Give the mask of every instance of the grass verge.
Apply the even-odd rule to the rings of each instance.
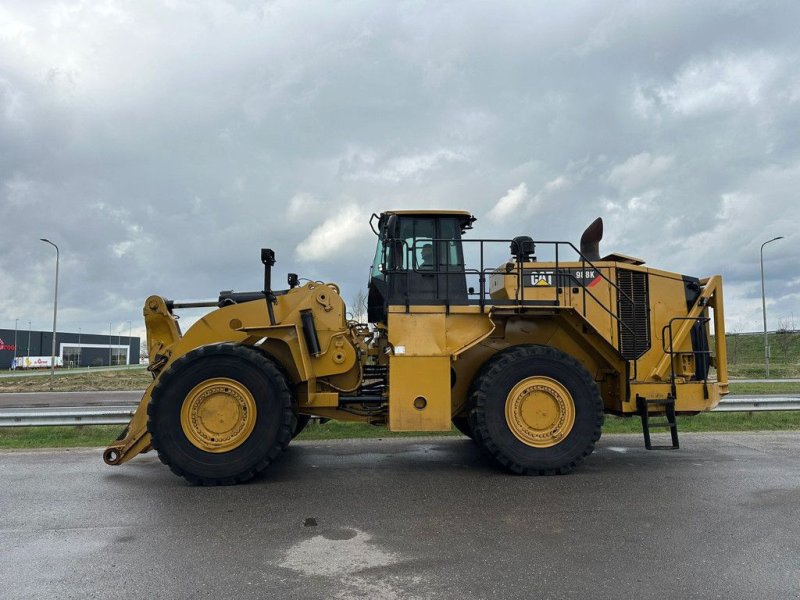
[[[82,426],[53,426],[31,427],[0,427],[0,449],[51,448],[82,447],[99,447],[104,446],[116,439],[125,426],[119,425],[86,425]]]
[[[731,394],[746,395],[781,394],[796,394],[800,393],[800,383],[794,382],[766,383],[761,382],[751,383],[747,383],[729,382],[729,390]]]
[[[121,370],[90,372],[83,371],[71,373],[67,371],[58,372],[54,378],[52,391],[110,391],[143,390],[152,382],[152,375],[144,367]],[[50,387],[51,377],[39,375],[31,376],[0,377],[0,393],[25,392],[44,392],[51,391]]]
[[[104,426],[30,427],[10,427],[0,428],[0,449],[88,447],[104,447],[115,439],[122,429],[122,425]],[[800,430],[800,411],[786,411],[782,412],[729,413],[707,413],[691,417],[679,417],[679,432],[715,432]],[[321,425],[312,422],[296,439],[303,440],[317,440],[414,437],[424,435],[461,436],[457,431],[430,434],[413,432],[393,433],[383,428],[360,423],[336,422],[332,421]],[[638,417],[625,418],[608,416],[602,431],[607,434],[624,433],[641,433],[641,425]]]

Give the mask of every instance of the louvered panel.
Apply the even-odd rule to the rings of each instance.
[[[617,269],[617,281],[618,291],[617,298],[618,306],[620,351],[623,357],[629,360],[636,360],[649,349],[651,344],[651,336],[649,318],[649,301],[648,278],[647,273],[622,269]]]

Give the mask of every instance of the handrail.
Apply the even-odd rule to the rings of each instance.
[[[715,331],[718,335],[716,347],[717,351],[717,359],[719,363],[718,376],[719,383],[727,384],[727,375],[726,352],[724,346],[724,329],[722,293],[719,276],[714,276],[700,281],[702,289],[694,304],[685,317],[680,318],[684,323],[674,335],[675,345],[681,345],[691,330],[689,321],[699,318],[706,318],[704,312],[709,307],[714,308],[714,317]],[[660,380],[667,374],[669,363],[672,363],[672,355],[665,353],[653,368],[648,376],[649,380]]]
[[[670,357],[670,380],[673,397],[677,397],[675,370],[675,362],[671,357],[685,355],[706,354],[711,356],[711,350],[674,350],[674,339],[672,326],[675,321],[694,321],[694,325],[690,326],[689,330],[698,323],[706,324],[710,322],[710,317],[702,316],[672,317],[667,324],[662,327],[662,352]],[[666,339],[665,332],[669,332],[669,350],[665,345]],[[702,380],[704,384],[708,384],[708,373],[707,370]]]
[[[485,244],[511,244],[513,240],[500,238],[472,239],[460,239],[461,244],[479,244],[480,269],[466,268],[465,260],[460,269],[449,268],[446,270],[436,269],[418,269],[415,259],[417,247],[423,244],[435,244],[453,242],[452,238],[432,238],[424,237],[413,241],[411,245],[403,238],[388,238],[384,246],[384,260],[393,247],[400,243],[403,249],[405,268],[386,269],[387,274],[405,272],[408,284],[411,272],[432,275],[476,275],[479,283],[478,303],[483,313],[487,302],[486,275],[498,272],[498,267],[485,268]],[[589,267],[616,292],[618,298],[626,300],[637,313],[642,306],[623,290],[573,244],[567,241],[545,241],[535,241],[537,245],[553,246],[555,255],[553,275],[554,301],[557,307],[562,307],[562,301],[558,290],[566,286],[561,283],[565,280],[583,289],[582,314],[585,318],[587,314],[587,295],[621,327],[633,336],[634,346],[638,348],[638,337],[635,329],[626,323],[596,296],[566,268],[561,268],[560,246],[569,247],[577,256],[579,260],[565,262],[579,262],[584,273]],[[514,301],[521,306],[525,306],[524,291],[525,264],[521,256],[517,255],[514,269],[517,280]],[[629,359],[633,364],[633,379],[638,376],[638,359]],[[449,276],[444,280],[449,299]],[[406,295],[406,305],[408,310],[408,295]]]

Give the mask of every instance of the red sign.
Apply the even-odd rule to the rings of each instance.
[[[15,351],[16,350],[16,346],[12,344],[6,344],[0,337],[0,351],[5,350],[11,351]]]

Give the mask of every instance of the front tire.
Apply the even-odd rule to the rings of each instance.
[[[475,441],[475,436],[471,426],[469,422],[469,419],[466,415],[463,414],[452,417],[452,422],[454,427],[461,433],[466,436]]]
[[[596,383],[584,367],[574,358],[554,348],[532,345],[512,347],[492,358],[476,380],[470,400],[472,405],[471,422],[476,439],[497,462],[515,473],[544,475],[569,473],[591,453],[600,437],[604,418],[602,401]]]
[[[217,344],[196,349],[175,361],[160,377],[148,408],[148,429],[160,459],[174,472],[193,484],[212,485],[229,485],[247,481],[267,468],[289,444],[296,425],[291,393],[286,378],[272,361],[256,350],[232,344]]]
[[[306,427],[310,421],[311,417],[310,415],[302,414],[296,414],[296,424],[293,431],[292,438],[293,439],[299,435]]]

